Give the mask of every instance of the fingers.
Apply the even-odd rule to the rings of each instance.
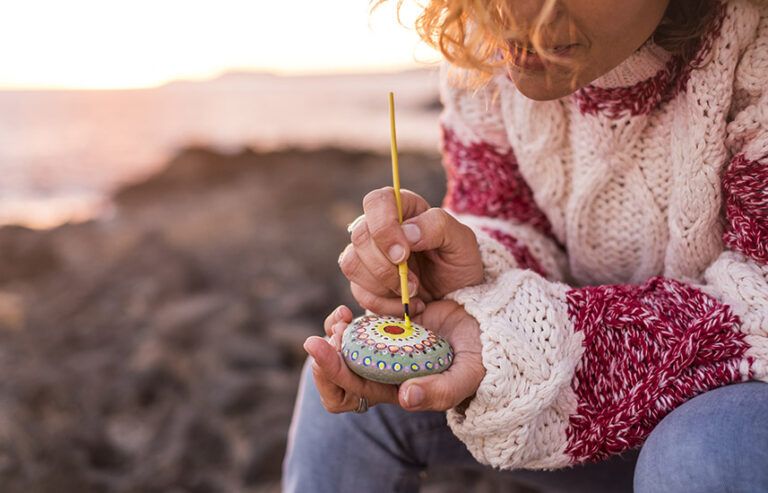
[[[403,316],[403,303],[401,298],[387,297],[379,296],[367,290],[358,284],[351,283],[350,288],[353,296],[358,303],[365,309],[380,315]],[[420,299],[415,297],[411,297],[409,308],[413,315],[423,312],[425,308],[424,302]]]
[[[339,262],[340,267],[345,276],[351,281],[364,286],[369,290],[380,296],[391,296],[399,290],[399,277],[397,268],[378,248],[373,241],[369,233],[366,220],[359,222],[351,234],[351,244],[347,246]]]
[[[363,206],[368,232],[379,251],[383,253],[391,263],[396,264],[406,259],[409,253],[409,243],[400,225],[393,187],[386,187],[370,192],[364,197]],[[401,199],[404,219],[420,214],[429,208],[428,203],[420,196],[407,190],[401,190]]]
[[[396,264],[405,260],[410,253],[408,245],[410,240],[400,226],[394,193],[391,186],[373,191],[366,195],[363,201],[364,215],[356,219],[350,226],[351,242],[339,258],[339,264],[344,275],[352,282],[379,297],[393,298],[400,294],[400,282]],[[401,193],[404,217],[411,217],[429,209],[428,203],[418,195],[403,189]],[[410,275],[409,291],[412,296],[416,296],[419,286],[416,276]]]
[[[317,387],[324,405],[328,411],[333,413],[351,411],[357,408],[360,396],[366,397],[371,405],[382,403],[398,403],[397,387],[365,380],[351,372],[344,362],[340,353],[333,348],[329,343],[320,337],[315,336],[307,339],[304,345],[305,350],[314,358],[313,371]]]
[[[395,298],[400,296],[400,282],[398,269],[382,254],[370,240],[360,241],[362,237],[367,237],[367,233],[358,233],[362,230],[367,231],[365,223],[361,222],[353,232],[352,237],[353,243],[348,245],[339,257],[339,266],[345,276],[351,282],[359,285],[376,296],[388,298]],[[409,295],[414,296],[418,295],[419,284],[418,279],[413,272],[408,272]]]
[[[344,322],[349,323],[353,320],[353,315],[350,309],[344,305],[340,305],[332,312],[327,316],[324,322],[324,328],[325,334],[329,337],[333,335],[332,327],[339,322]]]
[[[341,305],[334,310],[331,314],[327,316],[324,322],[324,330],[329,339],[330,344],[339,351],[341,350],[343,333],[348,324],[352,321],[353,315],[351,311],[348,307]]]
[[[353,244],[349,244],[339,257],[339,265],[342,272],[349,281],[360,285],[377,296],[386,297],[400,297],[400,286],[398,269],[388,261],[383,255],[374,253],[370,254],[368,263],[378,272],[374,273],[364,262]],[[419,285],[418,280],[414,273],[409,271],[409,292],[412,296],[417,294]],[[370,260],[371,256],[379,257],[378,261]]]

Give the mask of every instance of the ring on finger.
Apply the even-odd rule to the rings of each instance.
[[[364,396],[360,396],[357,408],[354,411],[354,413],[361,414],[367,412],[369,408],[369,403],[366,397]]]
[[[361,214],[361,215],[354,219],[347,227],[347,232],[350,233],[362,222],[365,220],[365,214]]]

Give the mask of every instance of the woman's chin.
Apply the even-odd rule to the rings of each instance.
[[[570,95],[579,88],[572,85],[572,80],[564,80],[557,78],[548,77],[546,73],[535,74],[531,75],[515,71],[510,71],[511,77],[518,91],[532,100],[541,101],[555,100]]]
[[[508,73],[519,92],[532,100],[541,101],[556,100],[572,94],[585,84],[578,82],[572,71],[546,70],[527,70],[512,66],[508,69]],[[577,77],[580,79],[584,77]]]

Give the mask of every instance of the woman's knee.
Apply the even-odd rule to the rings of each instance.
[[[649,436],[640,454],[635,471],[635,489],[638,493],[661,492],[675,492],[768,491],[768,395],[768,384],[753,382],[720,388],[701,395],[684,404],[664,418]]]
[[[362,414],[349,413],[333,414],[325,410],[313,380],[310,365],[306,364],[304,370],[290,431],[288,448],[284,464],[284,479],[288,491],[301,491],[300,485],[320,481],[326,485],[338,484],[339,478],[332,478],[327,475],[338,473],[338,469],[328,468],[328,464],[346,464],[352,469],[366,467],[362,462],[375,465],[378,471],[372,471],[370,475],[375,478],[379,471],[388,471],[391,477],[402,476],[404,468],[417,468],[419,460],[408,451],[409,436],[424,426],[438,426],[445,419],[443,413],[409,413],[394,405],[379,405]],[[292,489],[288,486],[294,483],[298,486]],[[335,491],[347,491],[342,488]]]

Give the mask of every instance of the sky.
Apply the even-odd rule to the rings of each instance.
[[[0,5],[0,89],[78,88],[97,89],[153,87],[175,79],[206,79],[231,70],[256,70],[282,74],[387,71],[429,66],[438,59],[437,54],[419,41],[413,29],[398,25],[392,0],[370,15],[368,0],[1,0]],[[407,0],[404,23],[411,24],[418,7],[413,0]]]

